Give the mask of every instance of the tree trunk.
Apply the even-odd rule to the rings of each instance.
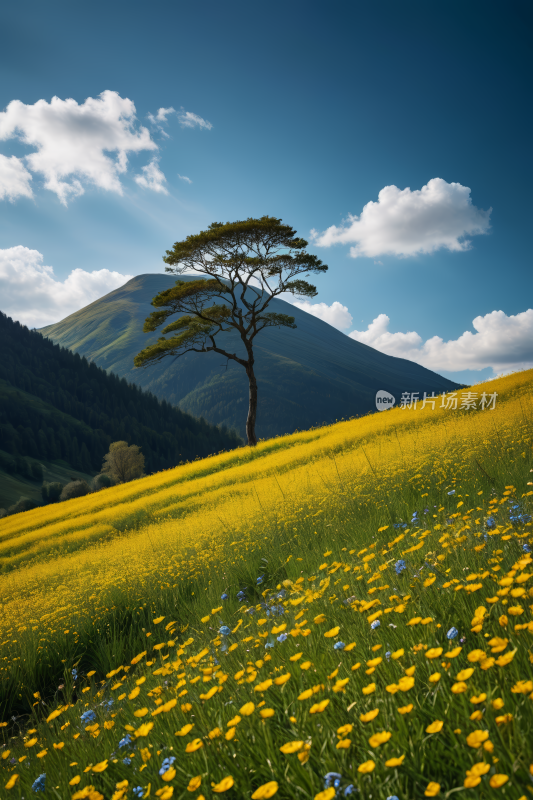
[[[257,383],[253,369],[253,363],[249,362],[246,370],[249,381],[249,408],[246,426],[246,432],[248,440],[248,445],[252,447],[257,445],[257,440],[255,432],[255,428],[257,407]]]

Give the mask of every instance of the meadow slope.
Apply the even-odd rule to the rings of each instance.
[[[0,583],[2,654],[0,681],[5,736],[2,766],[6,796],[21,798],[43,786],[50,797],[101,800],[141,797],[314,798],[326,800],[359,792],[361,797],[447,797],[460,790],[467,797],[521,798],[533,785],[532,584],[532,564],[533,376],[531,369],[470,388],[478,397],[497,393],[495,408],[456,408],[449,395],[434,408],[397,409],[241,448],[78,499],[0,520]]]

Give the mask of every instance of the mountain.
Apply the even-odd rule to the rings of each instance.
[[[382,388],[399,399],[402,392],[443,392],[458,389],[458,385],[413,362],[386,355],[345,335],[326,323],[278,298],[270,302],[267,310],[294,316],[297,329],[267,328],[256,337],[254,348],[258,386],[258,407],[256,431],[258,438],[268,438],[375,411],[375,394]],[[167,357],[158,364],[142,369],[133,368],[133,357],[157,339],[160,333],[143,334],[143,321],[154,310],[150,302],[157,293],[174,285],[177,277],[166,274],[143,274],[132,279],[119,288],[59,322],[41,329],[43,335],[85,357],[109,372],[124,378],[189,413],[234,430],[244,437],[248,403],[248,380],[243,367],[215,353],[188,353],[176,359]],[[217,335],[217,343],[229,352],[245,355],[241,339],[233,332]],[[195,280],[198,276],[181,276],[181,280]]]
[[[45,469],[44,479],[65,482],[62,473],[71,471],[72,477],[89,476],[99,471],[111,442],[121,440],[138,445],[145,457],[145,471],[149,473],[175,466],[180,462],[235,448],[243,442],[234,434],[217,428],[204,420],[197,419],[112,373],[108,373],[79,354],[62,347],[0,313],[0,339],[2,350],[0,365],[0,504],[13,501],[14,484],[23,480],[31,488],[44,474],[36,467],[39,462]],[[28,496],[35,498],[36,488]]]

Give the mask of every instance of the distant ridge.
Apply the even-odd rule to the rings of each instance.
[[[254,348],[259,397],[256,431],[259,438],[268,438],[375,411],[375,393],[381,389],[391,392],[399,401],[402,392],[443,392],[458,389],[459,385],[413,362],[386,355],[347,336],[323,321],[280,299],[273,299],[267,310],[294,316],[297,329],[269,328],[259,334]],[[211,424],[228,426],[244,437],[248,402],[248,380],[243,368],[215,353],[188,353],[176,359],[168,357],[158,364],[145,369],[134,369],[133,357],[161,334],[143,334],[143,322],[153,310],[151,300],[157,293],[174,285],[177,277],[165,274],[143,274],[56,324],[39,329],[42,334],[88,359],[197,417],[203,416]],[[243,344],[232,331],[216,338],[226,350],[244,354]],[[184,275],[181,280],[194,280],[199,276]]]

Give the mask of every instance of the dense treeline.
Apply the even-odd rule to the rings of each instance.
[[[52,461],[62,459],[78,470],[90,473],[99,470],[111,442],[120,439],[140,446],[145,457],[147,471],[151,472],[174,466],[178,463],[236,447],[242,443],[235,433],[195,418],[99,367],[13,320],[0,312],[0,337],[2,353],[0,364],[0,441],[0,449],[15,457],[26,456]],[[21,391],[35,396],[35,403]]]

